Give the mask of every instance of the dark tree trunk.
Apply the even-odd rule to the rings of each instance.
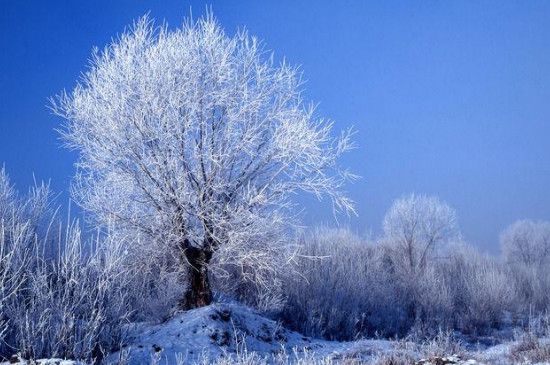
[[[189,267],[188,276],[188,286],[181,304],[184,309],[189,309],[201,307],[211,304],[213,297],[208,274],[208,265],[213,254],[207,250],[191,247],[185,248],[184,255]]]

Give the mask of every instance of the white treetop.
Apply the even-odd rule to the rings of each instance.
[[[424,267],[427,261],[437,249],[450,242],[459,238],[455,211],[437,198],[413,194],[395,201],[385,216],[383,226],[385,240],[397,250],[400,257],[404,260],[403,264],[413,271]]]
[[[532,266],[542,265],[550,263],[550,222],[526,220],[521,220],[512,224],[502,232],[500,239],[504,256],[509,263],[516,263]]]

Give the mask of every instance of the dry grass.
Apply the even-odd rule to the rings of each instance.
[[[528,333],[523,336],[519,342],[510,347],[509,359],[516,363],[524,363],[526,362],[531,363],[550,362],[550,343],[543,343],[534,334]]]
[[[421,342],[419,347],[419,351],[422,355],[424,357],[432,358],[449,356],[452,355],[463,357],[466,353],[462,343],[455,338],[451,332],[439,332],[434,338]]]
[[[253,352],[242,351],[236,354],[228,354],[213,361],[206,357],[195,362],[195,365],[205,365],[209,364],[216,365],[358,365],[365,362],[351,358],[340,358],[326,357],[322,358],[316,357],[314,353],[308,352],[296,352],[290,353],[283,352],[277,355],[267,356]],[[185,363],[182,358],[182,361],[178,361],[178,365]]]
[[[373,365],[407,365],[413,364],[417,361],[413,356],[406,352],[392,352],[388,354],[383,354],[377,358],[373,361]]]

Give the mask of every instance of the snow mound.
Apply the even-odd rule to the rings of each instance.
[[[129,336],[124,347],[119,351],[108,356],[103,363],[132,365],[145,364],[159,364],[174,365],[212,363],[222,357],[238,357],[237,355],[256,353],[268,363],[276,363],[277,357],[290,359],[289,363],[304,363],[295,360],[303,357],[316,361],[304,362],[326,364],[353,363],[350,359],[360,363],[371,363],[382,357],[401,354],[410,359],[419,358],[420,354],[412,349],[403,349],[403,344],[395,341],[368,339],[351,342],[339,342],[308,338],[298,333],[284,328],[277,322],[264,317],[253,309],[237,304],[216,303],[209,306],[178,313],[168,320],[159,324],[135,324],[129,331]],[[444,358],[434,358],[417,361],[421,365],[462,364],[481,364],[472,360],[461,359],[455,355]]]
[[[297,350],[315,351],[323,347],[323,341],[314,341],[298,333],[286,329],[276,322],[262,316],[252,309],[236,304],[214,304],[209,306],[175,314],[172,318],[163,323],[152,325],[143,324],[136,326],[130,330],[128,344],[118,352],[110,355],[107,359],[107,363],[116,364],[123,358],[129,365],[149,363],[153,360],[163,364],[173,364],[192,363],[200,359],[209,359],[213,361],[223,355],[232,354],[245,351],[250,352],[257,352],[267,356],[276,354],[284,349]]]

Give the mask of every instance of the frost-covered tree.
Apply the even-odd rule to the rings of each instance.
[[[542,265],[546,263],[550,263],[550,222],[526,220],[520,220],[511,225],[503,231],[500,238],[502,250],[507,262],[532,266]]]
[[[455,211],[445,203],[434,197],[411,194],[413,195],[396,200],[386,214],[383,222],[384,240],[389,243],[395,252],[402,259],[402,265],[408,268],[411,273],[423,269],[436,250],[448,243],[459,238],[459,234]]]
[[[352,176],[337,167],[337,158],[351,147],[349,132],[336,139],[331,136],[331,123],[316,118],[312,107],[305,104],[301,95],[301,80],[297,69],[284,62],[278,64],[263,49],[258,41],[243,31],[231,36],[226,35],[211,15],[196,22],[187,22],[179,29],[156,28],[145,17],[103,50],[94,52],[90,68],[72,92],[61,94],[53,103],[53,110],[66,119],[62,134],[68,145],[81,153],[73,192],[78,202],[94,214],[98,224],[114,223],[120,229],[137,232],[162,250],[177,252],[188,271],[189,286],[183,304],[189,308],[211,303],[212,296],[208,273],[214,262],[229,263],[239,268],[260,266],[265,272],[272,273],[282,269],[269,253],[274,251],[280,255],[280,235],[292,220],[294,204],[291,198],[300,190],[320,197],[328,197],[337,211],[353,211],[352,203],[342,192],[343,184]]]
[[[384,235],[383,240],[387,249],[392,275],[394,275],[398,292],[397,299],[406,310],[408,319],[415,322],[424,321],[429,317],[434,315],[433,308],[426,305],[426,298],[431,297],[434,304],[436,296],[432,289],[439,286],[434,284],[440,280],[439,275],[434,270],[434,260],[436,253],[442,249],[445,245],[459,238],[459,234],[454,210],[434,196],[412,195],[396,200],[384,217],[383,226]],[[442,307],[446,307],[444,296],[439,295]]]

